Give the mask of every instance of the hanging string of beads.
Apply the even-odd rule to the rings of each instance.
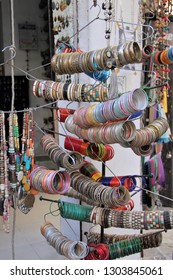
[[[20,170],[20,151],[19,136],[18,118],[17,113],[14,113],[13,116],[14,133],[14,140],[15,156],[15,162],[16,168],[15,166],[16,174],[17,178],[18,178],[18,174]]]
[[[11,112],[9,115],[9,147],[8,151],[9,163],[8,169],[9,167],[9,177],[10,185],[13,190],[15,190],[17,181],[16,174],[16,163],[15,158],[14,135],[14,116]]]
[[[7,147],[6,135],[5,124],[5,119],[3,114],[3,120],[4,118],[3,124],[4,122],[3,133],[4,151],[4,165],[5,183],[5,193],[4,199],[5,197],[4,203],[3,220],[3,228],[5,232],[9,233],[10,231],[10,215],[11,199],[11,195],[9,191],[9,177],[7,161],[8,158],[7,153],[8,148]]]
[[[4,113],[2,112],[0,112],[0,192],[2,196],[4,196],[5,182],[5,178],[4,161],[4,147],[5,147],[3,131],[4,129]]]
[[[34,124],[33,113],[32,111],[28,111],[23,113],[23,131],[21,140],[22,142],[21,156],[23,160],[20,169],[21,169],[21,173],[23,173],[21,180],[22,185],[25,192],[32,191],[31,189],[30,182],[30,174],[34,167]]]
[[[10,229],[10,202],[11,202],[9,194],[9,183],[8,179],[7,160],[7,149],[6,140],[5,121],[5,117],[3,112],[0,112],[0,168],[0,214],[2,217],[3,226],[3,230],[8,233],[9,233]]]

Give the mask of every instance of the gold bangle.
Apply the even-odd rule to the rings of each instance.
[[[133,59],[130,57],[128,48],[129,44],[130,43],[126,43],[124,47],[123,53],[124,51],[124,56],[127,62],[129,63],[133,63]]]
[[[128,48],[130,57],[132,58],[133,62],[140,62],[142,58],[142,52],[137,42],[130,42]]]
[[[51,62],[51,68],[55,73],[56,64],[57,58],[57,54],[56,54],[52,57]]]
[[[127,64],[128,64],[128,63],[124,55],[124,45],[119,45],[117,49],[118,53],[118,59],[121,66],[123,66]]]

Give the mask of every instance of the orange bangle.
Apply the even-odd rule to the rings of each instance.
[[[83,142],[80,147],[80,153],[83,155],[87,155],[87,151],[88,143],[84,142]]]
[[[40,192],[37,190],[32,187],[31,186],[30,192],[31,194],[36,195]]]
[[[165,56],[165,51],[162,51],[160,55],[160,59],[163,64],[168,64],[166,59]]]
[[[156,54],[154,56],[154,63],[156,64],[160,64],[158,57],[160,56],[161,51],[160,51],[156,52]]]
[[[170,59],[168,57],[168,50],[166,50],[162,52],[161,59],[162,60],[164,64],[170,64],[168,65],[173,64],[172,60],[171,62]]]

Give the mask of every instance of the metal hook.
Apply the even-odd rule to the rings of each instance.
[[[10,51],[12,55],[11,58],[0,64],[0,66],[2,66],[6,64],[10,61],[14,59],[16,55],[16,50],[15,46],[11,45],[10,46],[6,46],[3,50],[2,48],[2,52],[6,52],[4,51],[9,50]]]
[[[32,77],[34,76],[31,76],[27,71],[25,76],[27,80],[31,81],[35,81],[36,80]],[[31,77],[31,78],[30,79],[30,77]]]
[[[93,4],[90,8],[90,10],[94,7],[98,7],[99,9],[99,11],[96,18],[99,18],[101,12],[101,8],[99,4],[97,4],[97,1],[93,0]]]
[[[54,216],[59,216],[60,212],[58,215],[54,215],[52,214],[56,212],[59,211],[59,208],[53,211],[52,212],[51,207],[52,203],[58,203],[58,206],[60,201],[58,200],[54,200],[43,198],[41,195],[39,198],[40,201],[47,201],[51,202],[50,205],[49,212],[47,212],[44,216],[44,220],[46,223],[46,216],[50,215],[50,214]]]
[[[55,209],[57,210],[47,212],[44,216],[44,220],[45,224],[47,221],[46,220],[46,216],[50,215],[50,214],[55,217],[59,216],[60,214],[59,212],[58,215],[54,215],[52,214],[56,212],[60,210],[59,209]]]
[[[145,19],[153,19],[155,16],[153,12],[151,12],[149,13],[153,15],[151,16],[145,16]]]
[[[69,105],[73,103],[75,101],[73,101],[69,102],[66,106],[66,110],[67,109]]]

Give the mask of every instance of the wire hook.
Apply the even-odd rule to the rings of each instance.
[[[99,4],[98,5],[96,0],[93,0],[93,4],[90,8],[90,10],[94,7],[98,7],[99,9],[99,11],[96,18],[99,18],[101,12],[101,8]]]
[[[16,55],[16,50],[15,46],[11,45],[10,46],[6,46],[6,47],[2,49],[2,52],[6,52],[4,51],[9,50],[10,51],[12,55],[9,59],[4,62],[0,64],[0,66],[2,66],[6,64],[10,61],[14,59]]]

